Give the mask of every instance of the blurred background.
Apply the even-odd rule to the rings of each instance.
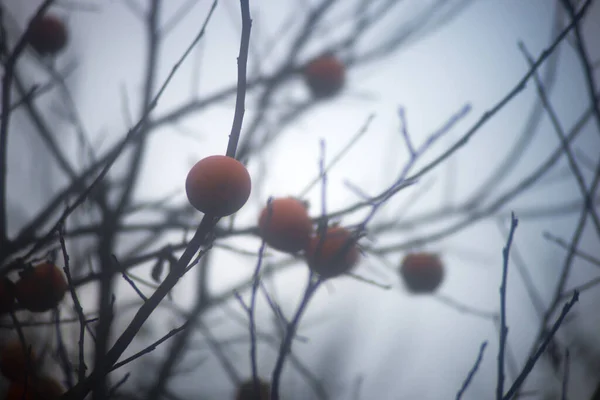
[[[326,176],[326,211],[333,214],[389,189],[409,160],[398,110],[403,109],[407,131],[416,149],[455,117],[456,121],[411,166],[409,177],[448,150],[516,87],[531,68],[524,51],[537,60],[572,20],[561,1],[370,1],[250,1],[252,24],[248,61],[246,109],[238,155],[247,165],[253,180],[251,199],[234,217],[221,220],[220,233],[203,266],[190,271],[149,319],[123,358],[137,352],[197,315],[167,380],[162,371],[178,335],[148,354],[108,375],[113,384],[130,375],[117,392],[123,397],[187,399],[233,399],[237,384],[251,376],[247,316],[231,290],[252,278],[261,241],[252,230],[269,196],[298,196],[308,201],[313,218],[322,214],[322,183],[311,184],[318,176],[321,156],[327,165],[363,129],[361,136]],[[285,399],[454,399],[486,340],[488,344],[480,365],[463,399],[493,398],[497,379],[499,288],[511,211],[519,220],[511,253],[507,285],[507,386],[517,377],[538,340],[544,314],[552,325],[572,289],[598,277],[598,265],[577,256],[570,261],[567,250],[545,236],[546,232],[571,244],[582,218],[582,194],[548,112],[532,79],[448,158],[385,203],[367,226],[363,256],[355,273],[386,288],[346,276],[327,281],[310,301],[282,377],[281,396]],[[49,10],[64,19],[69,29],[68,49],[51,61],[26,52],[16,68],[26,87],[61,80],[35,102],[56,142],[75,171],[87,167],[122,139],[144,110],[144,91],[156,92],[204,24],[213,3],[208,1],[117,1],[59,2]],[[239,1],[220,0],[207,24],[205,33],[176,72],[153,112],[143,152],[127,149],[110,172],[106,185],[120,193],[136,154],[143,159],[130,201],[131,213],[121,220],[122,229],[111,251],[122,261],[131,257],[187,240],[203,216],[188,205],[183,185],[190,166],[205,156],[225,153],[234,115],[241,22]],[[570,34],[555,47],[537,73],[566,136],[578,129],[570,146],[586,186],[590,188],[600,161],[600,114],[592,112],[588,77],[581,61],[577,37]],[[600,295],[595,287],[586,290],[557,335],[559,366],[544,355],[524,385],[523,398],[560,399],[566,368],[568,374],[568,399],[590,399],[598,383],[600,319],[594,309]],[[26,108],[13,111],[8,147],[9,233],[14,235],[72,180],[49,150]],[[305,288],[307,269],[303,260],[268,249],[263,263],[277,267],[262,281],[290,319]],[[84,231],[103,215],[88,200],[67,222],[67,236],[74,274],[81,279],[97,269],[97,230]],[[434,295],[413,295],[407,291],[396,271],[408,251],[438,252],[446,268],[443,284]],[[297,69],[308,61],[330,50],[346,64],[346,83],[340,95],[315,102]],[[269,381],[279,349],[282,327],[264,298],[258,298],[257,313],[259,375]],[[594,0],[579,27],[590,60],[596,64],[590,75],[600,80],[600,5]],[[118,277],[114,285],[116,315],[111,341],[125,328],[142,302],[128,283]],[[40,2],[2,2],[8,41],[16,42]],[[588,221],[575,248],[600,259],[599,232]],[[76,288],[87,316],[98,309],[98,286],[92,282]],[[150,50],[146,18],[155,6],[161,40]],[[62,325],[71,360],[77,360],[77,326]],[[343,227],[359,224],[371,208],[336,214]],[[130,274],[149,282],[155,259],[131,266]],[[51,327],[28,333],[51,346],[57,335]],[[198,309],[201,285],[218,303]],[[567,262],[571,271],[555,303],[557,284]],[[61,307],[63,316],[74,315],[70,298]],[[139,285],[150,296],[152,285]],[[156,392],[159,375],[165,384]],[[151,62],[153,82],[147,85]]]

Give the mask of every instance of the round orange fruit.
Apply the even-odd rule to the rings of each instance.
[[[444,276],[444,268],[442,262],[437,254],[422,252],[407,254],[403,260],[400,269],[400,274],[408,290],[413,293],[432,293],[439,287],[443,280]]]
[[[19,381],[24,380],[25,377],[31,377],[35,375],[35,363],[36,355],[34,351],[28,348],[24,348],[20,340],[16,339],[5,344],[0,351],[0,372],[8,379],[12,381]]]
[[[357,240],[354,236],[353,232],[341,227],[334,226],[328,228],[321,237],[319,234],[312,236],[306,249],[306,256],[309,268],[325,279],[335,277],[347,273],[353,268],[360,258],[360,252],[357,244]]]
[[[271,387],[269,383],[259,380],[259,393],[257,393],[254,384],[254,380],[251,379],[242,383],[238,388],[236,395],[236,400],[270,400],[270,395]]]
[[[44,262],[22,272],[21,278],[15,283],[15,295],[20,305],[33,312],[44,312],[52,309],[56,307],[64,297],[68,287],[66,279],[62,271],[54,264],[50,262]]]
[[[305,65],[303,72],[304,79],[315,98],[324,98],[331,97],[339,93],[345,82],[345,67],[334,55],[324,55],[314,59]]]
[[[234,158],[221,155],[214,155],[205,158],[196,163],[188,173],[185,184],[187,197],[192,206],[205,214],[217,217],[223,217],[233,214],[243,207],[250,195],[251,189],[251,178],[245,166]]]
[[[291,197],[275,199],[262,210],[259,219],[259,231],[261,236],[270,247],[285,252],[294,253],[306,248],[308,244],[312,230],[312,223],[307,211],[306,206],[300,201]]]
[[[27,38],[29,45],[42,55],[55,54],[62,50],[66,46],[68,39],[68,33],[64,21],[53,15],[46,15],[33,20],[29,26],[27,33]]]
[[[49,377],[36,377],[27,380],[27,385],[24,381],[16,382],[12,382],[9,387],[5,400],[58,400],[63,395],[65,391],[61,384],[54,379]]]

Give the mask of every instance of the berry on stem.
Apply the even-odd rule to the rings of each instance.
[[[14,339],[3,346],[0,352],[0,371],[5,377],[11,381],[20,381],[35,375],[35,361],[36,355],[34,351],[28,348],[24,348],[20,340]]]
[[[294,253],[306,248],[310,239],[310,235],[312,232],[312,224],[305,205],[300,200],[290,197],[275,199],[262,210],[259,219],[259,228],[260,234],[267,244],[273,248],[285,252]]]
[[[253,378],[240,384],[238,388],[236,396],[236,400],[270,400],[270,395],[271,387],[269,383],[259,380],[259,393],[256,393]]]
[[[357,240],[352,232],[342,227],[333,226],[328,228],[323,234],[317,234],[311,238],[306,249],[306,258],[310,269],[319,274],[322,278],[326,279],[339,276],[350,271],[358,261],[360,257],[360,253],[357,244]]]
[[[185,186],[188,199],[192,206],[203,213],[217,217],[223,217],[233,214],[243,207],[249,197],[251,190],[251,178],[245,166],[233,158],[221,155],[214,155],[205,158],[196,163],[190,170],[187,176]]]
[[[44,312],[55,308],[63,298],[68,288],[68,284],[62,271],[54,264],[50,262],[44,262],[32,268],[28,268],[21,273],[21,278],[15,285],[15,294],[18,301],[23,307],[33,312]]]
[[[27,40],[30,46],[34,48],[39,54],[44,55],[55,54],[62,50],[66,46],[68,39],[68,34],[67,29],[63,21],[54,15],[46,15],[32,21],[27,32]]]

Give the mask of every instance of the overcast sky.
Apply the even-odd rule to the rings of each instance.
[[[398,107],[404,107],[412,140],[419,145],[468,103],[472,109],[417,165],[417,169],[444,151],[515,86],[528,70],[528,64],[517,44],[521,41],[535,58],[553,41],[555,18],[554,0],[475,1],[451,22],[420,41],[412,43],[382,61],[349,71],[347,85],[340,97],[314,108],[285,130],[283,135],[247,165],[253,177],[266,173],[263,183],[254,186],[251,200],[238,214],[236,225],[250,227],[268,196],[299,195],[318,172],[320,138],[326,141],[326,159],[331,159],[374,113],[368,132],[328,176],[327,208],[334,211],[359,200],[345,185],[346,180],[372,195],[390,185],[408,158],[399,128]],[[454,398],[485,340],[489,342],[482,364],[464,399],[484,399],[493,397],[496,379],[497,331],[491,321],[458,311],[429,296],[415,297],[408,294],[394,271],[405,251],[378,256],[365,255],[356,273],[393,287],[385,290],[343,277],[321,288],[308,310],[299,334],[310,337],[310,343],[296,343],[293,350],[324,382],[331,399],[351,399],[357,378],[362,378],[358,399],[409,399],[432,400]],[[139,112],[145,45],[142,25],[121,0],[102,3],[97,12],[64,13],[72,33],[70,47],[57,62],[58,69],[76,60],[77,67],[69,81],[83,122],[100,152],[123,134]],[[450,159],[412,187],[404,191],[382,209],[376,221],[410,218],[468,198],[505,156],[521,134],[536,98],[533,82],[477,133],[473,139]],[[165,126],[153,134],[136,197],[156,199],[179,190],[175,203],[184,203],[183,183],[189,167],[203,156],[225,153],[235,105],[232,98],[193,117],[180,120],[178,126]],[[487,312],[498,311],[502,253],[506,237],[495,219],[485,219],[448,238],[425,245],[423,249],[440,253],[448,272],[439,293]],[[155,112],[159,116],[186,102],[194,91],[202,96],[236,83],[236,59],[239,48],[239,3],[232,0],[221,0],[199,49],[181,68]],[[514,242],[546,304],[566,253],[541,236],[546,230],[569,241],[578,217],[578,211],[559,218],[521,219]],[[571,45],[560,45],[555,84],[550,98],[567,132],[589,105],[580,65]],[[508,284],[509,342],[519,368],[523,363],[539,324],[520,277],[511,267]],[[541,184],[499,210],[500,215],[577,201],[579,192],[563,158]],[[183,375],[170,387],[184,398],[229,399],[235,389],[215,358],[211,356],[195,371]],[[159,82],[165,77],[206,18],[210,3],[202,0],[164,40],[160,58]],[[535,170],[560,143],[545,116],[530,146],[506,180],[491,190],[498,195]],[[251,1],[254,22],[251,39],[260,53],[297,2],[287,0]],[[215,293],[224,290],[249,275],[256,260],[215,248],[211,280]],[[306,272],[298,262],[298,267],[277,276],[277,292],[285,311],[293,311]],[[433,221],[364,243],[375,246],[400,243],[436,232],[444,227]],[[41,168],[14,152],[11,182],[17,186],[25,173],[48,183],[45,176],[53,170]],[[286,399],[308,399],[313,395],[289,364],[282,389]],[[585,312],[599,297],[586,293],[577,307],[586,321],[573,323],[572,329],[587,333],[600,328],[600,318]],[[277,65],[294,31],[293,23],[288,34],[281,37],[268,59],[259,60],[250,55],[250,74],[258,61],[267,72]],[[599,144],[597,128],[591,123],[574,144],[597,162]],[[249,373],[246,343],[226,350],[243,378]],[[183,281],[174,298],[186,308],[193,302],[195,276]],[[582,389],[572,398],[585,398],[594,384],[575,366],[571,382]],[[268,346],[260,346],[260,373],[269,378],[275,355]],[[385,21],[391,29],[417,13],[417,2],[406,2],[402,13]],[[589,265],[578,261],[570,287],[595,275],[596,271]],[[547,371],[541,367],[526,386],[532,390],[548,389]],[[260,242],[254,237],[235,237],[224,242],[253,252]],[[220,338],[246,332],[236,323],[225,323],[212,332]],[[312,216],[320,213],[320,184],[308,192]],[[308,95],[300,80],[293,80],[288,89],[290,98],[303,99]],[[598,256],[597,238],[590,229],[580,247]],[[587,21],[585,34],[596,38],[591,21],[600,19],[600,6],[595,4]],[[399,211],[423,185],[432,187],[404,212]],[[146,371],[134,362],[132,382],[144,384]],[[164,24],[183,1],[168,1],[164,6]],[[267,306],[260,304],[264,313],[260,329],[274,331]],[[10,142],[15,149],[34,143],[33,134]],[[14,10],[15,24],[22,27],[30,9]],[[65,146],[74,146],[74,137],[66,123],[55,120],[65,128]],[[150,319],[159,333],[170,329],[161,318]],[[600,58],[598,41],[588,42],[593,60]],[[305,52],[307,58],[321,50],[317,41]],[[250,97],[246,107],[248,119],[257,111]],[[357,223],[362,214],[342,220],[342,224]],[[158,362],[162,356],[160,349],[149,357]],[[41,193],[53,191],[50,184],[39,187]],[[36,204],[22,210],[23,214],[34,213]],[[199,333],[193,346],[204,346]],[[190,359],[208,352],[202,347]],[[132,294],[122,289],[122,299]]]

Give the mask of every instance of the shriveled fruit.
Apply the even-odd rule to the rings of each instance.
[[[320,275],[323,278],[332,278],[349,272],[359,260],[360,254],[357,244],[357,240],[351,231],[341,227],[334,226],[327,229],[322,236],[318,234],[312,237],[306,249],[306,256],[309,268]]]
[[[36,356],[34,351],[29,348],[24,348],[20,340],[16,339],[9,342],[2,347],[0,354],[0,372],[8,379],[12,381],[21,381],[27,376],[28,378],[35,375],[35,360]]]
[[[310,235],[312,231],[312,224],[305,205],[300,201],[291,197],[275,199],[262,210],[259,219],[259,230],[261,236],[269,246],[281,251],[293,253],[305,249],[310,239]]]
[[[413,293],[432,293],[439,287],[443,280],[444,276],[444,268],[442,262],[437,254],[423,252],[407,254],[402,262],[400,269],[400,274],[408,290]]]
[[[5,400],[57,400],[63,395],[65,391],[61,384],[54,379],[49,377],[35,377],[31,379],[27,379],[27,385],[24,381],[16,382],[12,382],[9,387]]]
[[[205,158],[196,163],[188,173],[186,181],[186,191],[189,202],[193,207],[202,212],[217,217],[229,216],[241,209],[248,199],[251,191],[251,178],[245,166],[233,158],[221,155],[214,155]]]
[[[21,278],[15,285],[15,292],[18,302],[25,308],[34,312],[44,312],[55,308],[63,298],[68,288],[67,282],[60,268],[50,262],[44,262],[30,269],[23,270]]]
[[[334,55],[323,55],[309,62],[304,68],[303,72],[304,78],[314,97],[321,98],[331,97],[337,94],[342,88],[345,82],[345,67]]]
[[[271,388],[269,383],[259,380],[259,391],[257,394],[254,384],[254,380],[250,378],[250,380],[243,382],[238,388],[236,396],[236,400],[270,400],[270,392]]]
[[[68,33],[64,21],[53,15],[46,15],[32,21],[27,32],[27,39],[29,44],[39,53],[43,55],[55,54],[62,50],[66,45],[68,40]]]
[[[7,277],[1,278],[0,276],[0,315],[9,312],[14,306],[15,300],[14,285]]]

